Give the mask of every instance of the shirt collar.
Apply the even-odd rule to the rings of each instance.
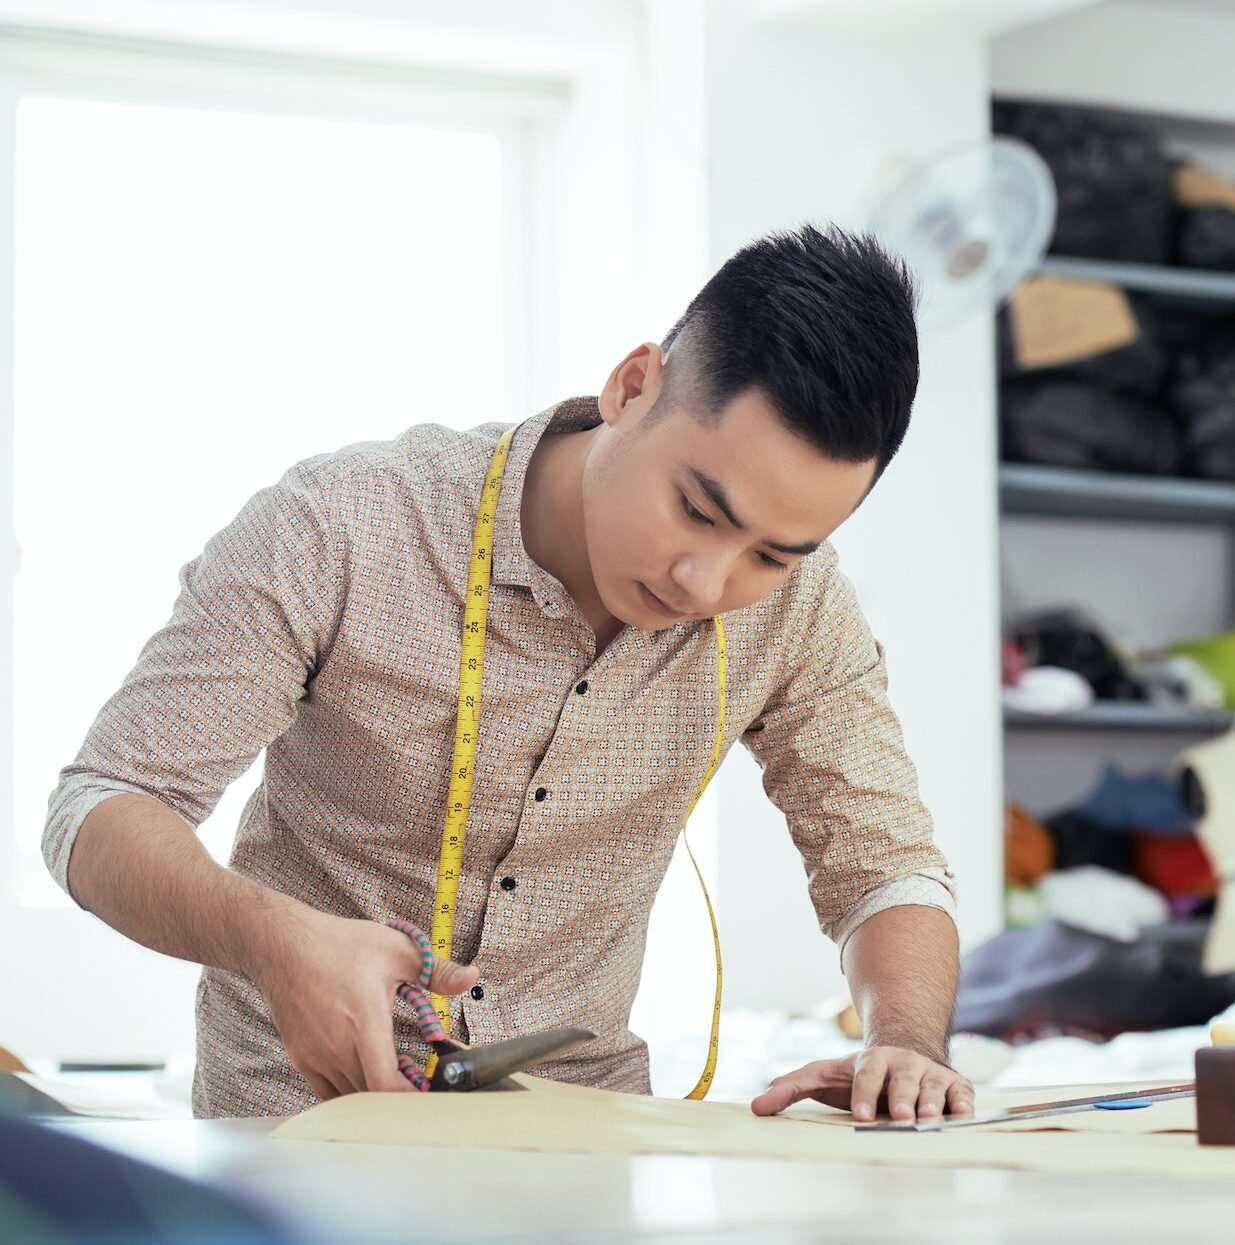
[[[555,433],[586,430],[601,423],[597,397],[577,397],[560,402],[516,427],[508,458],[498,502],[493,547],[492,577],[494,583],[530,588],[543,607],[556,601],[566,609],[565,590],[559,581],[532,560],[525,549],[522,535],[521,518],[522,497],[526,473],[531,457],[542,436],[551,431]]]

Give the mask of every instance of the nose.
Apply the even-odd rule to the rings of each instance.
[[[679,559],[672,568],[671,577],[692,607],[692,612],[707,613],[714,609],[723,598],[729,570],[727,559],[721,556],[703,557],[696,554]]]

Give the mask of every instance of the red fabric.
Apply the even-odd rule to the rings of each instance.
[[[1138,831],[1135,835],[1135,867],[1137,876],[1146,883],[1155,887],[1168,897],[1191,895],[1213,895],[1216,891],[1216,881],[1207,857],[1199,842],[1192,836],[1167,836]]]
[[[1001,679],[1003,686],[1016,686],[1028,666],[1028,662],[1022,650],[1013,642],[1009,640],[1003,640],[1001,644]]]

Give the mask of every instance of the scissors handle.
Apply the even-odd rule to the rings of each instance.
[[[417,983],[401,982],[396,989],[397,995],[409,1004],[418,1027],[425,1040],[441,1053],[443,1045],[450,1051],[456,1048],[449,1040],[431,998],[429,990],[434,964],[434,958],[429,938],[417,926],[398,918],[386,920],[386,925],[403,933],[415,942],[421,953],[421,969]],[[419,1091],[428,1092],[432,1084],[423,1069],[406,1055],[398,1054],[398,1070]]]

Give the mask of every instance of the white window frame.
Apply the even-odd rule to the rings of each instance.
[[[77,35],[0,33],[0,288],[15,288],[15,106],[25,94],[266,113],[480,131],[497,136],[506,162],[504,217],[509,409],[501,417],[530,413],[554,380],[538,365],[557,326],[555,278],[562,262],[551,242],[556,233],[554,199],[549,192],[570,86],[555,79],[497,79],[382,63]],[[197,968],[146,952],[71,905],[20,906],[15,892],[14,775],[14,584],[18,557],[14,525],[14,307],[11,296],[0,310],[0,1042],[38,1057],[156,1057],[192,1049],[191,989]],[[114,998],[139,981],[126,1016]],[[92,1015],[107,1016],[105,1025],[91,1024]]]
[[[218,107],[212,87],[263,78],[236,106],[304,112],[327,86],[363,120],[397,100],[415,122],[457,125],[465,117],[492,133],[498,125],[523,164],[507,215],[507,291],[513,397],[529,413],[571,393],[594,392],[620,354],[641,340],[658,340],[700,286],[710,270],[704,64],[705,0],[661,0],[563,10],[539,0],[472,8],[466,14],[425,17],[414,27],[329,16],[228,8],[197,16],[181,9],[171,37],[150,38],[153,7],[98,34],[108,18],[99,5],[61,1],[82,33],[0,25],[0,282],[13,289],[13,121],[15,96],[28,87],[88,92],[98,99],[168,99],[169,72],[184,103]],[[34,1057],[140,1058],[192,1050],[193,1008],[186,988],[198,969],[150,953],[73,907],[18,910],[9,891],[14,845],[11,804],[13,751],[13,306],[0,304],[0,802],[0,1042]],[[639,1030],[655,1047],[696,1013],[705,1018],[711,995],[711,941],[701,926],[692,950],[670,929],[673,957],[652,953],[639,999]],[[129,974],[145,983],[132,1024],[116,1026],[111,997]],[[677,912],[682,880],[670,878],[670,924],[699,924],[701,905]],[[692,841],[712,877],[715,829],[700,826]],[[700,996],[683,1004],[681,980],[687,966]],[[228,46],[209,46],[208,25]],[[107,1023],[91,1021],[107,1003]]]

